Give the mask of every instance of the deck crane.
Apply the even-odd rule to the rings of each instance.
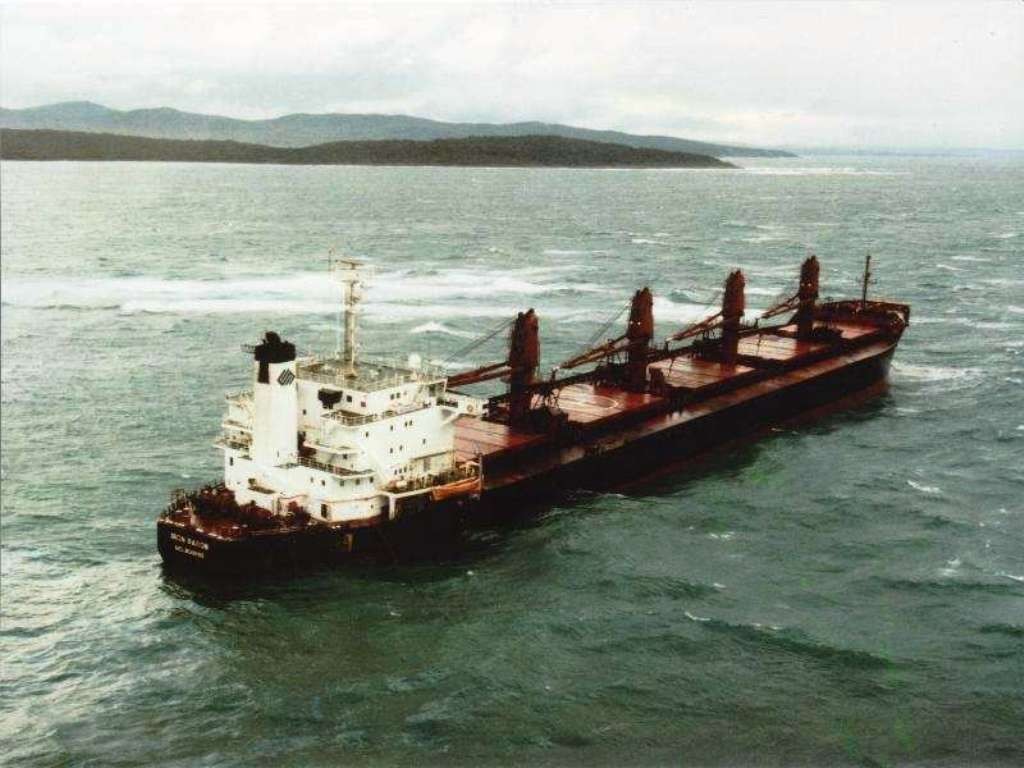
[[[573,368],[605,359],[621,353],[626,353],[626,361],[623,371],[623,382],[626,388],[632,391],[643,391],[647,384],[647,366],[649,355],[650,342],[654,333],[653,304],[652,292],[646,287],[635,292],[630,307],[629,319],[625,334],[594,347],[559,364],[556,370]]]
[[[539,319],[532,308],[525,312],[520,312],[513,323],[509,339],[509,350],[507,358],[503,361],[482,366],[472,370],[458,373],[448,378],[448,386],[454,388],[496,379],[505,379],[509,382],[508,405],[508,419],[511,424],[521,423],[529,414],[533,393],[530,386],[536,381],[537,370],[540,360]]]
[[[820,266],[816,256],[811,255],[803,263],[801,267],[798,289],[796,293],[773,306],[760,315],[764,320],[796,309],[795,321],[797,325],[797,338],[807,338],[812,335],[816,303],[819,295],[819,278]]]
[[[745,279],[741,270],[735,270],[726,278],[721,310],[712,316],[670,335],[666,340],[666,343],[683,340],[707,334],[715,330],[721,330],[721,341],[720,352],[723,362],[732,363],[736,358],[741,327],[741,322],[745,309]]]

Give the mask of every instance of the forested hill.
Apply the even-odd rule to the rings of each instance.
[[[207,141],[171,140],[88,132],[2,129],[0,133],[0,158],[11,160],[153,161],[329,165],[334,164],[373,165],[576,167],[735,168],[732,164],[707,155],[677,152],[550,136],[480,137],[423,141],[390,140],[376,141],[342,141],[297,148],[277,147],[228,141]]]
[[[704,142],[671,136],[638,134],[535,121],[508,123],[448,122],[407,115],[334,113],[318,114],[291,114],[269,119],[246,120],[222,116],[187,112],[167,107],[127,110],[118,110],[88,101],[76,101],[19,109],[0,108],[0,128],[83,131],[179,140],[226,140],[280,147],[303,147],[338,141],[408,140],[415,141],[484,136],[497,137],[548,135],[636,147],[723,157],[792,157],[787,151]]]

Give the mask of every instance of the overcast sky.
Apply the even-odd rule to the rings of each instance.
[[[667,3],[633,4],[567,3],[362,5],[320,4],[74,4],[4,3],[0,22],[0,104],[21,108],[65,100],[90,100],[121,109],[161,106],[254,119],[292,112],[388,112],[454,120],[492,121],[541,120],[710,140],[763,144],[1024,148],[1024,2],[945,4],[940,2],[887,4],[823,2],[811,3]]]

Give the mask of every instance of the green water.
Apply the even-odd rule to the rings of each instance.
[[[2,164],[2,525],[0,753],[10,765],[673,764],[1021,764],[1024,753],[1024,162],[885,157],[748,161],[748,171],[583,171],[41,163]],[[177,584],[162,575],[153,521],[173,488],[214,479],[223,390],[245,386],[250,363],[238,346],[273,328],[310,350],[333,347],[336,292],[323,274],[330,246],[376,265],[363,322],[365,348],[381,354],[421,353],[439,361],[519,308],[536,307],[548,364],[576,352],[641,283],[654,287],[660,335],[702,315],[730,267],[744,268],[754,309],[791,287],[809,248],[821,258],[824,294],[855,295],[865,252],[875,254],[875,292],[912,303],[912,324],[896,356],[889,393],[846,413],[792,429],[617,495],[578,493],[513,526],[478,532],[455,561],[326,572],[222,590]],[[482,363],[502,353],[492,346],[455,363]]]

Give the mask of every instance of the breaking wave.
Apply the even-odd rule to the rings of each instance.
[[[433,333],[465,338],[476,338],[477,334],[470,332],[453,329],[441,323],[435,321],[431,321],[412,328],[410,333],[417,334]]]
[[[892,365],[893,378],[929,384],[940,383],[949,388],[968,386],[980,381],[984,377],[984,372],[981,368],[973,367],[958,368],[949,366],[932,366],[911,364],[894,361]]]
[[[51,309],[116,310],[123,314],[333,314],[339,310],[339,287],[324,273],[301,273],[281,276],[259,276],[210,280],[130,277],[51,280],[16,279],[4,281],[0,298],[5,306]],[[545,282],[535,269],[530,275],[511,273],[495,275],[471,269],[445,271],[381,273],[375,276],[366,291],[365,312],[375,320],[381,321],[450,316],[480,317],[503,316],[520,309],[518,297],[574,294],[605,291],[603,287],[583,282]],[[446,305],[439,311],[439,303],[473,300],[473,306]]]
[[[930,486],[908,479],[907,484],[916,490],[929,495],[938,495],[942,493],[941,489],[936,486]]]

